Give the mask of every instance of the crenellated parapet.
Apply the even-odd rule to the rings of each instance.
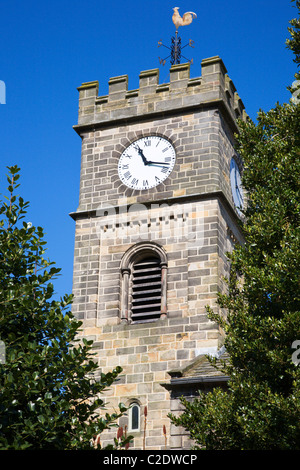
[[[121,121],[129,122],[139,119],[153,119],[157,115],[165,115],[186,109],[192,109],[212,106],[219,107],[228,114],[235,128],[237,118],[248,119],[245,109],[232,81],[229,77],[223,62],[219,56],[202,60],[201,67],[202,76],[195,78],[190,78],[190,63],[173,65],[170,69],[170,83],[159,84],[159,69],[146,70],[139,74],[139,88],[134,90],[128,90],[128,75],[123,75],[111,78],[108,83],[108,95],[98,97],[99,81],[83,83],[79,88],[79,108],[78,125],[73,127],[80,133],[84,127],[101,127]]]

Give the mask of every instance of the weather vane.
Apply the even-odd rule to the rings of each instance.
[[[175,35],[171,39],[171,47],[165,46],[160,39],[158,43],[158,47],[162,46],[168,48],[171,52],[169,56],[164,59],[159,58],[160,64],[165,65],[167,58],[171,57],[170,61],[171,65],[180,64],[181,56],[189,62],[192,63],[193,59],[189,60],[181,54],[182,49],[187,46],[194,47],[193,45],[194,41],[190,40],[185,46],[181,47],[181,38],[178,34],[178,28],[181,26],[185,26],[191,24],[192,20],[197,17],[196,13],[192,12],[188,12],[184,13],[183,17],[181,17],[178,11],[179,7],[173,8],[174,12],[172,18],[172,20],[176,28]]]

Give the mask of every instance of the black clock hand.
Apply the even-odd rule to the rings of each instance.
[[[235,180],[236,190],[238,187],[237,176],[237,172],[236,169],[234,175],[235,173]]]
[[[241,201],[243,205],[243,197],[242,193],[237,185],[237,191],[240,196]]]
[[[240,198],[243,204],[243,197],[241,189],[240,191],[240,186],[237,175],[237,172],[235,172],[235,176],[236,190],[237,192],[240,196]]]
[[[244,205],[244,201],[242,193],[240,190],[239,186],[237,184],[236,187],[236,191],[240,206],[241,209]]]
[[[169,165],[163,162],[155,162],[149,161],[148,160],[147,165],[162,165],[167,167]]]
[[[235,187],[237,196],[237,198],[239,193],[241,195],[239,188],[238,182],[237,179],[237,171],[234,172],[235,183]]]
[[[145,166],[146,164],[147,166],[148,162],[145,157],[142,150],[137,146],[135,146],[136,149],[141,157]]]

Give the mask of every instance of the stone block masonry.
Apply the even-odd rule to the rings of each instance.
[[[74,128],[82,138],[82,162],[80,186],[80,197],[78,212],[95,210],[108,202],[113,205],[122,204],[123,197],[130,198],[130,203],[164,199],[172,197],[189,196],[215,191],[224,185],[224,174],[228,179],[228,152],[234,153],[233,149],[227,149],[227,158],[222,162],[221,158],[227,144],[232,145],[233,133],[237,131],[236,117],[247,119],[244,108],[232,82],[227,75],[222,60],[218,57],[202,60],[202,76],[197,79],[188,79],[190,63],[171,67],[171,83],[162,87],[158,83],[158,70],[142,72],[140,76],[140,88],[134,92],[127,92],[128,80],[127,76],[115,77],[109,81],[109,96],[97,98],[98,82],[85,83],[79,89],[79,113],[78,124]],[[160,187],[147,194],[124,187],[118,177],[116,167],[120,154],[131,141],[149,134],[163,135],[170,139],[175,147],[178,155],[178,162],[170,178]],[[230,201],[231,195],[227,194]]]
[[[106,393],[109,412],[121,401],[128,405],[134,401],[139,403],[141,411],[140,429],[134,432],[134,448],[139,449],[143,446],[144,408],[148,407],[146,441],[146,449],[163,449],[165,445],[163,433],[163,424],[167,428],[168,448],[189,444],[185,438],[181,440],[178,431],[173,435],[167,415],[170,411],[169,371],[187,366],[204,351],[218,348],[222,339],[218,326],[207,319],[206,306],[217,309],[217,294],[224,290],[223,276],[228,276],[230,268],[226,254],[242,236],[237,222],[238,218],[231,194],[229,167],[234,151],[234,133],[238,130],[236,118],[248,119],[243,105],[221,59],[217,56],[202,61],[202,76],[190,79],[190,64],[175,65],[170,68],[170,84],[159,84],[158,69],[140,72],[139,90],[128,90],[128,75],[110,78],[107,96],[98,96],[98,82],[86,82],[79,87],[79,109],[78,124],[74,127],[82,140],[79,207],[71,215],[76,222],[73,285],[73,314],[83,322],[81,335],[94,340],[95,358],[104,373],[117,366],[124,368],[121,377]],[[121,313],[124,300],[130,294],[122,292],[122,261],[131,248],[142,242],[157,244],[165,254],[166,314],[156,321],[137,323],[124,322]],[[176,161],[173,171],[163,183],[146,191],[138,191],[125,187],[118,175],[118,162],[121,154],[130,142],[147,135],[163,136],[173,143],[176,153]],[[102,436],[102,444],[110,443],[115,435],[108,433]],[[124,418],[120,424],[129,425],[128,419]]]
[[[184,109],[202,106],[213,102],[217,103],[223,101],[234,121],[237,117],[246,118],[243,104],[232,81],[227,74],[226,69],[221,58],[217,56],[201,61],[202,75],[197,78],[190,78],[190,64],[180,64],[172,66],[170,70],[170,83],[159,85],[159,69],[148,70],[140,73],[139,89],[128,91],[128,75],[111,78],[109,82],[109,95],[98,97],[99,81],[83,83],[79,88],[79,113],[77,129],[84,125],[90,125],[94,123],[98,125],[112,124],[125,119],[129,121],[139,116],[152,119],[157,115],[161,117],[164,112],[180,112]]]

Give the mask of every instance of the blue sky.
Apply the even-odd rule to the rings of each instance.
[[[211,2],[179,0],[154,0],[143,2],[133,0],[108,2],[100,0],[44,0],[1,0],[0,57],[0,79],[6,84],[6,104],[0,104],[0,140],[1,144],[0,193],[5,191],[7,166],[17,164],[21,169],[21,186],[18,190],[24,199],[31,202],[27,220],[44,228],[48,247],[48,256],[63,271],[55,286],[58,296],[72,292],[72,278],[75,222],[67,214],[76,210],[78,205],[81,140],[72,127],[77,123],[78,95],[77,87],[83,82],[99,80],[99,95],[108,94],[108,81],[110,77],[129,74],[129,89],[137,88],[140,71],[155,68],[160,68],[160,83],[168,82],[169,63],[161,67],[158,58],[168,55],[167,49],[157,47],[159,39],[168,46],[175,29],[171,19],[173,6],[179,6],[180,15],[189,10],[197,13],[197,17],[192,24],[179,30],[184,45],[192,38],[195,48],[185,48],[184,55],[193,59],[191,77],[201,76],[201,60],[216,55],[221,57],[251,118],[255,120],[257,112],[261,107],[266,111],[279,102],[289,101],[290,95],[285,88],[293,82],[296,69],[291,52],[286,49],[285,40],[289,35],[287,29],[289,20],[296,16],[296,10],[290,0],[215,0]]]

